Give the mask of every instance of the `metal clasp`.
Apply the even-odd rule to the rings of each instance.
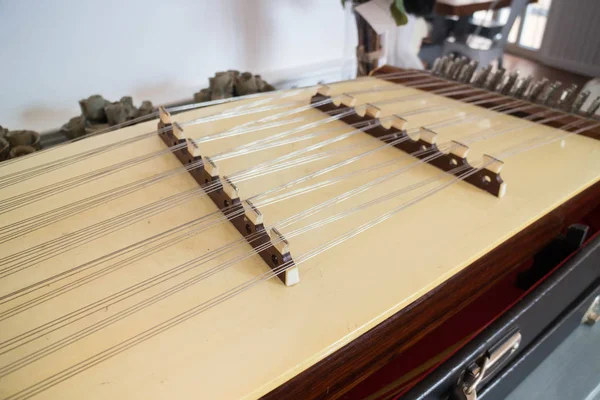
[[[458,383],[463,395],[466,400],[477,400],[477,389],[481,382],[486,378],[488,371],[491,371],[494,366],[499,364],[499,362],[504,360],[515,352],[518,348],[522,338],[520,333],[516,332],[507,339],[493,349],[485,353],[479,360],[465,370]]]
[[[486,356],[482,359],[479,369],[471,384],[464,383],[463,391],[467,400],[477,400],[477,393],[476,391],[478,386],[485,376],[488,367],[490,363],[490,357]]]
[[[589,308],[586,312],[583,318],[582,322],[583,322],[589,325],[593,325],[597,322],[600,321],[600,296],[596,296]]]

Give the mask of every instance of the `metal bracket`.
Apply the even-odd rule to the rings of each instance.
[[[506,339],[484,354],[481,358],[466,369],[461,376],[457,384],[457,390],[454,396],[465,400],[477,400],[477,389],[481,382],[489,376],[489,371],[493,371],[495,366],[499,365],[503,361],[504,361],[516,351],[520,345],[522,337],[518,330]]]

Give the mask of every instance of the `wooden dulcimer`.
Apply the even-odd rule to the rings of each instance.
[[[100,134],[0,165],[0,399],[204,398],[336,398],[454,314],[565,226],[598,204],[600,169],[600,122],[579,112],[582,100],[573,90],[556,101],[557,89],[482,70],[464,61],[440,60],[432,71],[407,71],[384,67],[371,77],[181,108],[161,109],[147,122]]]

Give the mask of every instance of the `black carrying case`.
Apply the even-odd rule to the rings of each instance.
[[[568,253],[577,252],[513,307],[404,395],[400,399],[432,400],[437,399],[468,399],[464,392],[465,383],[472,383],[476,377],[464,372],[477,371],[483,366],[481,361],[508,340],[514,340],[516,334],[520,339],[517,350],[509,352],[484,374],[484,378],[476,385],[477,399],[496,400],[504,399],[534,369],[576,328],[582,323],[582,318],[593,300],[600,292],[600,234],[578,249],[567,233],[566,237],[558,238],[540,253],[541,261],[529,271],[529,276],[521,277],[524,285],[529,280],[535,279],[544,269],[561,263]]]

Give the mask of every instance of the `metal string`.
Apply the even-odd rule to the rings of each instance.
[[[386,219],[390,217],[397,211],[401,210],[405,208],[411,204],[411,201],[389,212],[374,220],[360,226],[337,238],[332,241],[330,241],[324,245],[319,247],[317,251],[313,250],[314,251],[309,252],[307,256],[304,255],[297,258],[296,265],[298,265],[303,262],[319,254],[320,254],[321,250],[325,250],[331,248],[336,245],[377,224],[382,222]],[[290,265],[285,264],[271,272],[269,278],[275,276],[279,273],[293,266],[293,263],[286,263]],[[43,386],[40,388],[39,385],[60,374],[60,373],[35,384],[31,386],[29,389],[38,387],[38,389],[44,390]],[[424,196],[419,196],[418,201],[422,201],[425,197],[438,191],[437,187],[435,190],[429,192]],[[82,364],[81,362],[63,371],[72,371],[74,367],[80,366]],[[447,187],[445,186],[451,184],[459,179],[457,176],[454,180],[445,185],[443,185],[439,188]],[[586,127],[574,132],[570,134],[578,133],[586,129],[590,129],[590,127]],[[224,297],[222,301],[214,302],[213,306],[221,302],[226,300],[229,297]],[[28,389],[27,389],[18,393],[24,394]],[[311,225],[314,226],[318,226],[319,222]],[[224,294],[227,295],[233,292],[229,291]],[[194,310],[198,310],[198,306],[191,309]],[[136,338],[140,335],[139,334],[133,337]],[[594,126],[600,126],[600,123],[599,123]],[[96,356],[89,358],[88,360],[92,359]],[[214,298],[218,299],[221,295]],[[125,343],[129,341],[129,340],[121,343]],[[101,353],[99,354],[105,353],[106,350]],[[415,200],[413,200],[412,203],[413,205]],[[167,321],[172,321],[172,318]],[[157,325],[160,326],[165,323]],[[67,375],[64,379],[68,378]],[[207,302],[201,303],[206,304]],[[161,333],[158,332],[154,334]],[[145,331],[144,333],[149,331]],[[111,349],[115,347],[113,346]],[[97,361],[99,362],[103,360]]]
[[[60,159],[51,161],[37,166],[28,168],[0,177],[0,185],[8,186],[40,175],[40,174],[52,171],[82,160],[119,148],[127,144],[129,144],[169,131],[171,127],[166,127],[158,130],[139,135],[87,151]],[[229,118],[246,109],[246,113],[253,112],[248,110],[273,100],[288,97],[296,94],[302,91],[296,91],[292,92],[284,92],[280,95],[261,100],[248,104],[244,104],[237,107],[204,117],[196,119],[196,123],[201,123],[214,120],[219,116]],[[265,108],[259,109],[262,111],[280,108],[283,106],[271,106],[271,108]],[[76,141],[96,135],[95,133],[70,142]],[[45,152],[37,152],[33,154],[39,154]],[[63,146],[61,145],[51,149],[54,149]],[[106,132],[99,132],[96,134],[101,134]]]
[[[108,145],[86,152],[68,157],[62,160],[53,161],[36,167],[32,167],[25,170],[16,172],[4,177],[0,177],[0,185],[9,185],[21,182],[25,179],[29,179],[43,173],[49,172],[73,163],[120,147],[126,144],[152,136],[160,131],[156,131],[141,135],[116,143]],[[261,108],[257,106],[269,101],[273,101],[273,96],[263,100],[257,101],[248,105],[243,105],[236,108],[219,113],[182,123],[182,125],[189,125],[197,123],[207,122],[215,120],[280,108],[284,108],[290,105],[289,103],[283,105],[269,106]],[[267,117],[258,121],[253,121],[236,128],[229,133],[253,131],[257,129],[240,129],[248,125],[253,126],[263,121],[269,121],[280,118],[286,115],[290,115],[301,111],[297,109]],[[362,93],[376,91],[401,90],[412,86],[406,85],[398,88],[394,87],[389,89],[389,87],[369,89],[351,93]],[[293,95],[285,92],[274,98],[280,98]],[[431,85],[415,85],[413,84],[422,81],[412,82],[414,88]],[[307,107],[314,107],[318,105],[313,104],[308,106],[300,107],[301,110]],[[333,99],[323,100],[326,104]],[[292,94],[294,95],[302,91],[297,91]],[[425,80],[430,80],[435,78],[429,78]],[[439,86],[439,82],[434,84]],[[297,104],[297,102],[291,104]]]
[[[108,176],[117,172],[155,158],[186,148],[187,143],[181,143],[162,150],[150,153],[120,162],[80,175],[52,184],[4,199],[0,207],[0,214],[5,213],[51,196],[85,183],[88,183],[103,177]]]
[[[295,262],[286,263],[249,281],[243,283],[226,292],[200,304],[147,330],[128,339],[97,354],[31,386],[16,394],[34,394],[48,387],[72,376],[115,355],[140,342],[148,339],[168,329],[173,326],[205,311],[250,288],[310,259],[367,230],[387,220],[398,213],[414,204],[467,177],[478,170],[466,173],[430,191],[416,199],[397,207],[373,220],[349,231],[342,235],[297,258]]]
[[[70,319],[84,311],[89,310],[92,305],[88,305],[76,311],[44,325],[17,337],[4,342],[0,343],[0,350],[11,344],[40,332],[44,327],[53,327],[58,323]],[[320,183],[309,188],[304,188],[294,193],[286,194],[285,197],[280,197],[272,199],[267,199],[267,201],[261,201],[254,203],[258,207],[265,207],[276,203],[280,201],[294,197],[298,195],[324,187],[323,183]],[[378,165],[347,174],[344,176],[333,179],[326,183],[327,186],[354,176],[380,168],[392,164],[388,161]],[[124,293],[130,293],[133,289],[138,288],[142,285],[142,281],[132,287],[123,290],[116,295],[112,295],[100,301],[94,303],[93,306],[100,306],[105,307],[106,301],[110,300],[114,303],[115,298]],[[156,278],[162,277],[169,275],[168,280],[186,271],[181,271],[180,267],[177,267],[162,273],[145,281],[154,282]],[[236,241],[229,245],[223,246],[227,248],[234,246],[245,244],[246,240],[253,241],[259,238],[263,233],[261,232],[250,235],[244,239]],[[211,253],[211,259],[222,254],[223,254],[223,248],[220,248]],[[209,255],[209,254],[205,254],[194,260],[200,259],[205,260]],[[402,140],[406,140],[406,138],[401,138],[389,144],[390,146]],[[171,276],[169,274],[174,271],[179,271],[177,275]],[[225,216],[229,219],[232,218],[231,214],[227,212]],[[184,264],[184,266],[190,265],[191,261]],[[237,217],[240,213],[236,213],[232,217]],[[368,152],[372,154],[375,150],[374,149]],[[11,350],[10,349],[0,354],[0,355]],[[43,334],[47,334],[51,332],[46,332]]]
[[[278,99],[296,95],[302,92],[303,90],[312,88],[314,86],[307,86],[297,90],[287,91],[289,90],[272,92],[251,94],[247,95],[223,99],[215,100],[178,106],[164,107],[170,114],[232,102],[261,97],[266,97],[265,99],[242,105],[238,107],[227,110],[226,112],[237,109],[242,109],[246,107],[251,107]],[[69,140],[51,148],[42,150],[25,156],[3,162],[0,166],[0,168],[41,154],[46,154],[51,151],[57,150],[62,147],[81,140],[100,135],[156,118],[159,114],[158,110],[152,113],[129,120],[86,135]]]
[[[356,190],[348,192],[350,193],[359,193],[365,190],[367,186],[363,189],[364,188],[359,188]],[[322,205],[323,208],[331,204],[332,200],[329,200]],[[275,199],[270,201],[269,204],[271,204],[276,201],[280,201],[282,198],[281,196],[279,199]],[[287,224],[291,223],[290,219],[284,222],[287,222]],[[374,181],[374,183],[381,181],[381,177],[379,180]],[[428,160],[423,160],[418,162],[416,163],[420,163]],[[335,199],[332,201],[339,201],[339,199]],[[300,191],[306,192],[305,190],[301,189]],[[322,188],[323,186],[324,185],[319,184],[316,185],[321,185]],[[402,170],[407,170],[407,167]],[[348,193],[344,195],[347,197]],[[388,164],[389,162],[388,163],[384,163],[384,164]],[[303,215],[302,213],[299,215]]]
[[[174,176],[191,171],[203,165],[202,161],[197,161],[190,164],[170,170],[130,183],[118,187],[77,201],[13,223],[3,226],[0,230],[0,244],[14,239],[39,229],[97,206],[116,199]]]
[[[104,319],[39,350],[24,357],[4,367],[0,368],[0,378],[26,365],[56,351],[61,348],[72,343],[97,331],[140,310],[158,301],[198,282],[222,270],[222,264],[216,268],[201,273],[201,279],[197,276],[189,279],[175,286],[125,309],[114,315]],[[432,178],[421,183],[413,185],[406,189],[397,191],[370,202],[365,203],[358,207],[343,212],[314,224],[311,224],[290,233],[288,237],[294,237],[343,218],[363,209],[387,200],[402,193],[410,191],[436,180]],[[240,261],[255,255],[261,251],[268,247],[271,243],[268,243],[259,247],[240,257],[238,257],[225,263],[228,267],[236,264]],[[340,200],[341,201],[347,199],[347,197]],[[189,262],[182,265],[189,265]],[[445,173],[440,174],[442,177]],[[116,303],[112,302],[111,305]]]
[[[443,125],[445,124],[443,124],[439,124],[440,126]],[[426,161],[425,159],[423,162]],[[444,125],[447,125],[447,122],[446,124]],[[315,176],[317,175],[316,173]]]
[[[125,185],[121,187],[104,192],[84,200],[91,202],[93,198],[100,199],[100,203],[110,200],[113,200],[140,188],[159,182],[166,178],[175,175],[170,171],[148,178],[144,178],[136,182]],[[29,232],[31,227],[27,224],[28,220],[17,222],[5,227],[0,228],[0,232],[10,231],[10,237],[0,235],[0,244],[6,240],[10,240],[14,239],[16,233],[22,234]],[[184,170],[171,170],[176,173],[191,170],[202,165],[201,163],[195,163],[186,166]],[[46,214],[30,217],[29,220],[36,219],[33,222],[36,227],[46,226],[37,218]],[[89,209],[91,204],[98,204],[98,201],[95,201],[86,207],[78,207],[75,212],[80,212]],[[62,213],[60,218],[65,218],[75,213]],[[17,233],[13,232],[15,228],[18,228]],[[68,206],[75,207],[74,203]],[[82,200],[75,203],[84,202]],[[56,222],[56,219],[51,220]],[[116,193],[111,193],[113,191]]]
[[[127,226],[140,220],[165,211],[199,196],[203,196],[220,189],[220,182],[209,185],[204,185],[200,188],[189,190],[180,194],[173,195],[144,207],[139,208],[79,230],[33,247],[4,258],[0,262],[0,277],[1,278],[30,267],[57,255],[62,254],[72,248],[97,239],[125,226]],[[259,171],[254,171],[252,175],[246,174],[243,180],[261,176],[325,158],[337,153],[362,146],[358,144],[319,153],[285,163],[280,163],[278,159],[272,162],[276,167]],[[323,147],[319,145],[314,148]],[[369,129],[365,127],[360,129]]]

